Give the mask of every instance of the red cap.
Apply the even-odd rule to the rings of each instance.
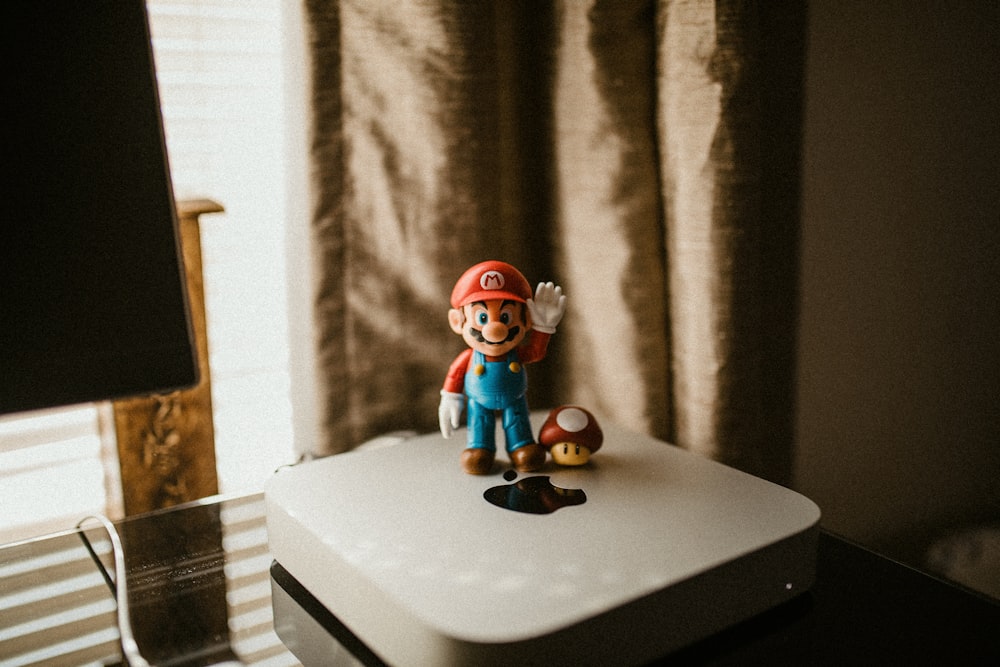
[[[480,263],[468,269],[458,280],[452,292],[450,301],[452,308],[459,308],[471,302],[501,299],[525,302],[532,297],[531,287],[526,278],[513,266],[504,262],[491,260]]]

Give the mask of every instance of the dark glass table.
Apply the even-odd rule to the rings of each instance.
[[[276,666],[295,665],[312,654],[308,651],[291,652],[275,632],[272,600],[291,598],[326,631],[321,655],[332,664],[373,663],[378,659],[321,607],[310,607],[309,595],[271,559],[267,549],[263,496],[215,498],[117,522],[127,575],[129,618],[139,652],[152,664],[203,665],[226,663]],[[1000,665],[1000,603],[887,559],[829,533],[820,534],[816,581],[814,588],[785,604],[656,662],[665,665]],[[118,622],[112,541],[97,522],[85,522],[82,528],[0,547],[0,665],[123,664]],[[663,632],[670,632],[670,618],[663,618]]]

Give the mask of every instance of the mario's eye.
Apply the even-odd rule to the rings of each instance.
[[[507,312],[503,312],[500,316],[500,322],[505,325],[509,325],[512,319],[511,314]]]
[[[476,315],[476,320],[479,325],[486,325],[489,320],[489,316],[487,312],[481,312]]]

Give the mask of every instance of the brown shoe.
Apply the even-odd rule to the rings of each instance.
[[[544,448],[536,443],[532,443],[518,448],[510,453],[510,458],[516,470],[520,472],[533,472],[538,470],[545,464],[546,453]]]
[[[480,475],[489,473],[493,465],[495,454],[493,450],[482,448],[466,448],[461,455],[461,462],[463,470],[467,473]]]

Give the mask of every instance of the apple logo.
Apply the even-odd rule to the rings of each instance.
[[[530,476],[522,479],[514,483],[491,487],[484,492],[484,498],[493,505],[513,511],[534,514],[548,514],[562,508],[586,503],[586,495],[582,489],[565,489],[552,484],[549,476]],[[506,481],[513,481],[517,475],[512,469],[503,474]]]

